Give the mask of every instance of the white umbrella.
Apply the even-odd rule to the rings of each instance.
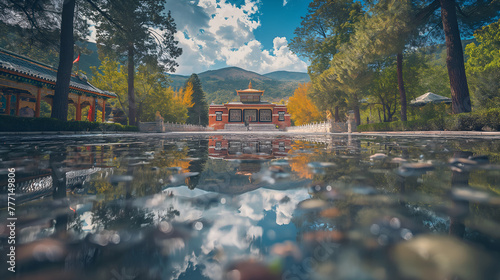
[[[429,103],[452,103],[452,99],[450,98],[438,95],[431,92],[429,92],[416,98],[411,101],[410,104],[414,106],[421,106],[425,105]]]

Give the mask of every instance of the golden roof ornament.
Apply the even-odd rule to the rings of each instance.
[[[250,80],[248,87],[248,89],[252,89],[252,84]]]

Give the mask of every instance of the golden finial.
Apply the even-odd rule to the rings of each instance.
[[[250,80],[249,84],[248,89],[252,89],[252,84]]]

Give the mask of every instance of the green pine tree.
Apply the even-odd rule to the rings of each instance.
[[[150,0],[116,0],[112,1],[94,0],[91,5],[94,9],[89,9],[88,17],[95,22],[97,42],[100,53],[108,56],[112,59],[117,58],[127,64],[128,101],[129,107],[129,125],[135,125],[137,121],[137,108],[134,84],[136,70],[138,65],[145,64],[156,65],[169,72],[174,72],[178,65],[174,60],[183,53],[174,37],[176,26],[170,12],[166,11],[167,4],[165,0],[160,1]]]
[[[194,104],[194,106],[188,109],[188,115],[187,124],[205,125],[204,126],[208,125],[208,107],[202,87],[201,81],[199,79],[197,75],[193,73],[188,80],[185,87],[187,87],[187,83],[191,82],[193,85],[193,97],[192,101]]]

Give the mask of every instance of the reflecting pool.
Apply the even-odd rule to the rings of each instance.
[[[110,135],[0,137],[0,200],[1,279],[339,279],[500,279],[500,142],[487,139],[420,138],[314,135],[309,136],[224,134],[126,134]],[[11,245],[15,245],[15,274],[10,271]],[[8,187],[9,177],[15,177],[15,191]],[[8,196],[15,197],[14,204],[8,205]]]

